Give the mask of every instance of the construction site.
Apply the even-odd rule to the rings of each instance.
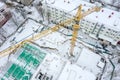
[[[0,0],[0,80],[120,80],[120,0]]]

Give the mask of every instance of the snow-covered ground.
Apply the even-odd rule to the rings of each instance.
[[[70,44],[70,41],[71,37],[70,37],[58,32],[53,32],[55,33],[50,34],[47,36],[40,39],[34,42],[36,43],[42,48],[46,50],[50,53],[52,53],[52,51],[59,56],[65,58],[63,59],[67,59],[71,58],[69,57],[70,53],[69,55]],[[25,39],[25,38],[34,33],[34,29],[36,28],[37,29],[40,25],[38,27],[38,23],[35,22],[31,20],[29,20],[24,26],[24,30],[21,32],[20,33],[16,32],[17,33],[13,35],[9,40],[11,40],[12,37],[12,41],[14,37],[17,37],[13,40],[16,42],[18,42]],[[69,60],[72,61],[72,63],[75,63],[80,54],[82,49],[84,46],[81,44],[77,42],[76,46],[74,50],[74,53],[75,57]],[[86,64],[90,65],[88,64],[89,62],[87,61],[81,60],[79,61],[83,61],[83,63],[86,61]],[[89,68],[90,70],[84,69],[88,71],[88,73],[89,73],[92,68],[93,71],[93,68],[89,67],[91,68]],[[97,63],[95,62],[96,63],[93,62],[93,64],[95,64],[95,65],[92,66],[95,67],[96,67]],[[97,74],[101,72],[98,71],[97,73],[95,72],[93,72],[93,74]],[[7,42],[8,44],[12,44],[8,41]],[[7,45],[3,45],[2,47],[3,47]],[[94,58],[93,60],[95,59],[96,61],[97,59]],[[53,69],[55,68],[50,67]],[[100,68],[95,68],[98,69]],[[31,25],[32,23],[32,27]],[[33,26],[34,24],[34,28]],[[95,54],[94,56],[96,56]],[[53,67],[53,64],[52,65]]]
[[[53,75],[55,79],[58,78],[58,80],[95,80],[98,75],[101,74],[104,64],[100,62],[101,58],[101,55],[107,59],[107,63],[106,70],[103,75],[102,80],[109,80],[111,76],[112,69],[113,69],[111,64],[109,61],[108,57],[112,58],[110,57],[112,56],[107,54],[103,55],[104,54],[99,55],[94,52],[93,52],[95,49],[95,47],[90,45],[90,44],[97,45],[101,45],[98,43],[100,42],[95,39],[89,37],[84,34],[81,34],[79,31],[79,35],[77,40],[76,45],[74,49],[74,55],[76,56],[71,58],[69,53],[70,49],[71,36],[72,32],[71,30],[68,30],[64,28],[56,32],[52,33],[35,41],[34,42],[49,53],[51,54],[47,56],[45,60],[39,68],[42,69],[44,73],[47,72],[47,71],[44,70],[48,70],[48,72],[48,73]],[[0,47],[0,51],[1,51],[7,48],[12,45],[24,40],[29,37],[32,37],[33,34],[36,34],[41,31],[45,26],[41,25],[42,24],[35,22],[41,20],[41,18],[36,9],[34,8],[36,7],[25,7],[24,10],[29,12],[29,11],[33,13],[29,14],[25,14],[28,12],[24,12],[25,18],[21,15],[22,14],[18,15],[15,13],[16,15],[13,16],[16,16],[21,17],[20,21],[24,21],[27,18],[32,18],[32,20],[28,19],[18,30],[15,34],[6,40],[6,42]],[[111,16],[111,10],[110,13],[104,13],[109,9],[104,9],[104,12],[96,13],[90,15],[93,19],[93,16],[96,20],[100,20],[102,24],[103,20],[109,21],[111,26],[113,24],[117,17],[118,19],[119,14],[115,12],[114,13],[111,18],[108,19],[108,15],[110,14]],[[68,0],[72,2],[68,3],[63,1],[65,0],[55,0],[55,2],[54,6],[58,5],[59,3],[60,7],[61,8],[62,8],[66,6],[66,9],[68,12],[71,7],[71,10],[74,9],[73,2],[75,5],[79,5],[81,1],[80,0],[77,4],[76,1],[77,0]],[[120,63],[117,63],[117,62],[119,58],[119,57],[111,59],[115,64],[114,64],[116,68],[113,76],[113,80],[118,80],[120,79],[119,74],[119,65]],[[8,58],[8,56],[6,56],[0,59],[0,72],[1,72],[3,67],[4,67],[7,62]],[[64,68],[63,67],[64,64],[64,60],[62,61],[63,58],[68,61]],[[108,48],[113,54],[115,49],[116,50],[118,49],[109,48]],[[35,73],[33,77],[37,75],[37,73]],[[99,19],[96,19],[97,14]],[[10,28],[11,31],[15,29]],[[50,65],[48,66],[44,67],[46,66],[44,65]],[[61,75],[58,77],[59,73]],[[16,19],[14,18],[16,21],[17,19],[16,17]],[[17,21],[19,24],[19,20]],[[90,50],[91,49],[91,47],[93,51]],[[39,69],[37,70],[39,73]],[[118,29],[119,31],[119,28],[115,28]],[[117,55],[117,51],[116,54],[114,55]],[[103,14],[104,16],[104,17],[102,16]]]
[[[93,73],[96,75],[101,72],[101,70],[103,69],[104,65],[106,64],[104,62],[101,62],[101,56],[99,56],[98,54],[93,53],[93,52],[87,49],[84,49],[82,51],[79,58],[78,58],[77,63],[80,66],[86,69],[91,71]],[[99,66],[99,64],[101,65]],[[100,63],[101,63],[101,64]]]
[[[73,64],[68,63],[64,66],[66,67],[64,68],[62,73],[58,79],[59,80],[95,80],[96,78],[96,76],[94,74],[83,69],[78,66]]]

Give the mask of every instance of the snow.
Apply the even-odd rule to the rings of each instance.
[[[112,4],[113,0],[100,0],[103,2],[108,4]]]
[[[43,26],[38,23],[36,23],[36,22],[32,20],[28,20],[22,27],[24,28],[22,32],[23,33],[16,32],[12,37],[8,38],[4,44],[0,47],[0,51],[1,51],[9,47],[10,46],[15,45],[11,42],[15,42],[16,43],[24,40],[28,37],[29,37],[34,33],[33,28],[35,30],[39,28],[39,27],[43,28]]]
[[[105,36],[101,34],[100,36],[99,34],[99,37],[107,40],[110,42],[112,42],[112,44],[116,45],[118,43],[111,38]]]
[[[54,4],[50,4],[51,6],[61,9],[65,10],[66,12],[70,12],[71,14],[71,10],[73,15],[74,13],[74,16],[77,10],[76,8],[81,4],[83,5],[88,4],[88,6],[84,7],[82,8],[87,9],[89,8],[89,6],[94,6],[94,5],[84,1],[76,0],[68,0],[71,2],[69,3],[66,1],[65,3],[64,0],[57,0],[57,2],[56,0]],[[49,4],[49,3],[48,2],[48,4]],[[61,6],[61,4],[62,4],[62,5]],[[75,10],[74,11],[74,9],[75,9]],[[72,12],[72,10],[73,10],[73,11]]]
[[[52,33],[44,37],[39,40],[35,41],[35,42],[41,46],[52,48],[54,48],[58,50],[58,52],[62,57],[67,58],[68,58],[70,54],[69,55],[70,47],[71,43],[70,45],[71,39],[70,41],[71,37],[68,37],[64,35],[63,34],[58,32],[53,32],[55,33]],[[77,55],[73,58],[76,59],[77,56],[78,58],[78,56],[81,51],[81,47],[82,47],[84,46],[78,43],[76,43],[76,45],[74,49],[76,49],[74,51],[74,55]]]
[[[99,62],[98,65],[100,68],[103,68],[105,64],[103,62]]]
[[[63,69],[62,73],[59,77],[58,80],[96,80],[96,76],[90,72],[87,71],[81,68],[76,65],[68,63],[67,63],[64,69]]]
[[[82,52],[81,52],[79,57],[76,63],[80,66],[88,70],[97,75],[101,70],[98,66],[97,68],[97,66],[101,59],[101,56],[97,55],[99,54],[96,54],[89,50],[85,48],[83,48]],[[102,64],[101,66],[103,66]],[[99,63],[99,65],[100,65],[100,64]]]
[[[104,67],[104,63],[99,60],[101,60],[101,56],[91,51],[86,48],[83,48],[83,45],[79,44],[81,43],[76,42],[75,50],[74,52],[78,59],[76,64],[72,64],[68,61],[61,74],[58,79],[59,80],[96,80],[96,75],[100,73],[101,73],[102,68]],[[61,70],[62,66],[63,68],[64,61],[61,61],[61,58],[65,58],[69,55],[70,43],[71,36],[70,37],[66,36],[61,33],[57,32],[55,32],[50,34],[45,37],[44,37],[34,42],[42,46],[51,48],[55,48],[56,49],[55,53],[50,52],[51,55],[47,55],[46,58],[42,64],[42,68],[43,72],[47,72],[54,75],[57,79],[57,76]],[[10,46],[15,44],[12,44],[11,42],[12,40],[16,42],[18,42],[32,35],[39,27],[43,28],[43,26],[31,20],[29,20],[22,26],[23,30],[22,33],[20,29],[11,37],[0,47],[0,51],[1,51]],[[120,30],[118,26],[119,24],[120,26],[119,16],[118,12],[113,11],[105,8],[102,9],[102,10],[104,9],[104,12],[94,13],[86,17],[92,20],[94,17],[94,22],[95,20],[97,21],[105,24],[108,25],[107,27],[114,29],[119,31]],[[67,11],[68,12],[79,6],[80,3],[84,4],[88,4],[88,6],[94,6],[91,4],[83,1],[73,0],[68,0],[71,2],[69,3],[63,1],[65,0],[56,0],[54,4],[50,4],[52,5],[63,9]],[[39,21],[38,12],[36,12],[35,8],[24,8],[27,10],[33,11],[31,15],[27,15],[27,17],[30,17]],[[0,60],[1,63],[0,66],[4,66],[7,60],[7,56],[6,56],[2,58]],[[108,17],[113,12],[115,13],[109,19]],[[93,43],[95,42],[89,39],[89,43]],[[82,7],[87,10],[90,7]],[[38,72],[41,67],[40,65],[38,70]],[[52,2],[48,2],[48,3],[52,3],[54,1],[52,0]],[[56,55],[55,55],[56,53],[60,53]],[[75,14],[75,11],[72,12]],[[113,25],[117,25],[113,27]],[[98,18],[95,17],[98,16]],[[67,59],[69,59],[68,56]],[[36,75],[36,74],[37,73],[33,74]],[[83,39],[85,40],[84,37]],[[74,59],[76,58],[75,56]],[[46,0],[48,1],[50,0]],[[71,34],[71,32],[69,33]],[[82,41],[81,42],[82,44]]]
[[[79,44],[81,43],[76,42],[76,45],[74,49],[74,53],[75,57],[74,56],[73,62],[76,61],[76,58],[80,58],[77,60],[77,65],[82,66],[82,68],[85,68],[86,66],[86,70],[90,71],[96,75],[99,73],[100,73],[104,66],[104,63],[100,62],[101,56],[97,54],[94,53],[86,48],[83,48],[83,45]],[[71,37],[68,37],[58,32],[53,32],[55,33],[50,34],[45,37],[42,38],[42,39],[35,41],[35,42],[41,46],[52,48],[53,48],[57,49],[60,55],[61,56],[67,59],[68,59],[70,54],[69,53],[70,49],[69,51],[70,47],[70,41]],[[92,62],[92,66],[91,64]]]
[[[8,59],[8,56],[6,56],[1,58],[0,59],[0,63],[1,61],[0,66],[0,67],[5,65]],[[1,73],[1,69],[0,71]]]
[[[0,2],[0,8],[4,6],[4,3]]]
[[[17,27],[13,21],[12,20],[12,19],[9,20],[5,23],[7,24],[4,24],[0,30],[0,33],[7,38],[8,37],[14,33],[17,29]]]
[[[25,24],[24,29],[21,34],[19,33],[17,33],[13,36],[16,37],[15,41],[18,42],[33,34],[34,33],[33,28],[38,28],[39,26],[43,27],[42,26],[31,20],[28,20],[26,26]]]
[[[36,8],[34,7],[25,7],[24,9],[29,12],[33,12],[30,14],[25,15],[28,17],[36,20],[39,21],[41,18]]]
[[[120,31],[120,26],[119,28],[120,24],[119,21],[120,23],[120,13],[116,11],[105,8],[102,8],[100,12],[95,12],[91,14],[90,14],[84,18],[86,19],[90,19],[92,21],[93,20],[100,23],[107,25],[106,27],[107,27],[116,31]],[[54,4],[50,4],[50,5],[59,9],[61,9],[65,10],[65,11],[70,13],[71,14],[75,15],[77,10],[78,9],[75,10],[73,10],[81,4],[83,5],[82,9],[83,7],[83,10],[87,11],[86,10],[90,9],[90,8],[95,6],[95,5],[84,1],[76,0],[68,0],[71,2],[69,3],[63,1],[65,0],[56,0]]]
[[[64,37],[61,37],[60,33],[56,32],[52,33],[44,37],[40,40],[35,41],[36,43],[42,46],[48,47],[55,48],[59,47],[59,43],[63,43],[61,42],[65,41]],[[54,45],[53,46],[53,44],[54,44]]]
[[[13,22],[16,23],[17,26],[19,26],[23,23],[25,19],[24,18],[20,12],[20,11],[16,9],[13,9],[11,10]]]
[[[60,74],[61,70],[64,68],[66,61],[66,60],[59,56],[53,53],[50,53],[50,55],[47,51],[47,54],[45,58],[38,68],[34,75],[33,76],[31,80],[36,80],[33,78],[36,78],[36,74],[37,76],[38,72],[47,73],[47,75],[52,75],[53,77],[53,79],[51,80],[57,80],[57,78]]]
[[[95,12],[85,17],[85,19],[90,19],[92,21],[93,20],[100,23],[105,24],[105,27],[109,28],[116,31],[120,31],[120,26],[119,28],[120,24],[119,21],[120,23],[120,16],[119,12],[114,11],[106,8],[103,8],[99,11],[101,12]],[[103,11],[103,12],[102,13],[102,11]],[[110,16],[112,17],[109,17]]]

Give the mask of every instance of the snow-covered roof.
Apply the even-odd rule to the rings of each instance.
[[[0,8],[4,6],[4,3],[0,2]]]
[[[99,11],[101,12],[95,12],[85,17],[87,19],[93,20],[102,24],[105,24],[105,27],[107,27],[116,31],[120,31],[120,26],[119,28],[120,24],[119,21],[120,23],[120,13],[116,11],[111,10],[106,8],[103,8]]]
[[[92,73],[83,69],[78,66],[74,64],[71,64],[67,63],[61,74],[62,75],[60,75],[58,80],[96,80],[96,76]]]
[[[106,27],[107,27],[116,31],[120,31],[120,26],[119,28],[120,24],[119,21],[120,23],[120,13],[116,11],[105,8],[102,8],[100,12],[95,12],[85,17],[86,18],[91,20],[95,20],[97,22],[107,25]],[[80,0],[65,0],[66,1],[65,3],[64,0],[56,0],[55,1],[54,3],[50,2],[50,0],[47,0],[47,3],[54,7],[56,7],[56,8],[65,10],[65,11],[70,13],[74,15],[76,14],[77,9],[75,10],[73,10],[81,4],[84,6],[82,7],[84,11],[85,10],[86,11],[87,10],[96,5],[83,1]],[[68,1],[70,2],[69,4]],[[73,12],[70,12],[71,11]]]
[[[41,71],[42,72],[47,72],[47,74],[49,74],[53,75],[53,79],[51,80],[57,80],[58,77],[61,71],[62,70],[63,70],[65,63],[66,65],[66,60],[57,55],[53,53],[48,54],[50,53],[46,51],[45,52],[47,53],[46,56],[41,64],[41,66],[40,64],[37,70],[36,70],[31,79],[32,80],[38,80],[36,79],[35,79],[37,74]],[[48,63],[50,64],[47,64]],[[48,71],[48,69],[49,69],[49,70]]]
[[[34,27],[34,30],[38,29],[39,25],[41,27],[40,30],[43,26],[39,24],[32,20],[28,20],[26,24],[25,22],[25,26],[24,24],[21,28],[18,29],[18,32],[17,32],[12,36],[8,39],[7,40],[5,43],[5,44],[2,45],[0,49],[0,51],[1,51],[7,48],[11,45],[11,42],[14,38],[16,42],[22,41],[23,40],[27,38],[28,37],[29,37],[34,33],[33,29]],[[10,33],[12,29],[11,29],[6,28],[6,31],[8,29],[9,30],[9,34]],[[19,32],[19,31],[23,30],[22,29],[24,30],[20,33]]]
[[[88,6],[86,7],[84,7],[84,9],[88,9],[90,5],[91,6],[95,6],[94,5],[84,1],[77,0],[65,0],[66,1],[65,3],[64,0],[60,0],[55,0],[55,2],[51,4],[50,1],[51,0],[47,0],[47,3],[50,5],[59,9],[62,9],[66,11],[66,12],[75,13],[77,11],[77,7],[81,4],[84,5],[88,4]],[[68,1],[70,2],[69,4]],[[70,12],[71,10],[72,12]],[[75,9],[76,10],[74,10],[74,9]],[[73,10],[73,11],[72,11],[72,10]]]
[[[77,64],[82,67],[91,71],[92,73],[96,74],[100,72],[100,68],[98,66],[103,66],[101,67],[102,68],[105,66],[103,65],[104,63],[101,65],[99,63],[100,63],[101,57],[100,55],[98,55],[86,48],[83,48],[82,52],[81,53],[77,61]],[[99,65],[98,65],[99,64]]]

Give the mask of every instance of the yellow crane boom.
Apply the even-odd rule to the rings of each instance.
[[[27,39],[12,46],[11,46],[4,50],[0,52],[0,56],[4,56],[9,54],[12,53],[12,52],[17,50],[17,48],[21,47],[23,44],[29,41],[34,41],[40,38],[49,34],[58,30],[63,27],[68,25],[69,24],[73,21],[74,21],[77,23],[74,25],[73,36],[71,44],[73,46],[71,47],[73,50],[74,46],[76,40],[77,32],[79,28],[78,24],[79,26],[78,22],[79,24],[80,19],[81,19],[85,16],[93,12],[98,10],[100,8],[98,7],[93,8],[88,11],[81,14],[81,6],[80,6],[77,13],[75,18],[73,18],[63,21],[60,23],[47,30],[42,31],[42,32],[35,35],[34,36]]]
[[[9,54],[13,52],[13,51],[17,51],[15,50],[20,47],[25,43],[30,41],[34,41],[39,39],[40,38],[45,36],[51,33],[56,31],[62,27],[67,25],[71,23],[72,22],[74,18],[73,18],[63,21],[57,25],[56,25],[53,27],[47,30],[42,31],[42,32],[35,35],[27,39],[12,46],[11,46],[4,50],[0,52],[0,56],[4,56]]]

